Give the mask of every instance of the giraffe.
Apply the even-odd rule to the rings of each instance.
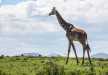
[[[87,36],[87,34],[83,29],[77,28],[72,24],[65,21],[56,9],[54,6],[53,8],[49,14],[49,16],[54,15],[56,15],[58,21],[61,27],[65,30],[67,39],[68,39],[69,44],[68,45],[68,51],[66,61],[66,65],[68,62],[69,57],[71,46],[72,46],[76,59],[77,65],[79,62],[78,57],[76,51],[73,41],[77,41],[82,45],[83,49],[83,57],[82,64],[84,64],[85,55],[85,51],[87,51],[89,63],[92,64],[91,62],[90,53],[89,52],[91,51],[90,47],[88,43]]]

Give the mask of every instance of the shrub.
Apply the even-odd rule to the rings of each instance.
[[[39,68],[37,72],[39,72],[35,75],[64,75],[64,66],[60,65],[57,65],[57,64],[50,61],[45,62],[40,68]]]
[[[0,59],[3,59],[4,57],[4,55],[2,55],[1,54]]]

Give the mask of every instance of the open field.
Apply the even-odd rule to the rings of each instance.
[[[91,67],[86,59],[86,61],[84,65],[81,65],[81,63],[78,65],[76,63],[74,58],[70,58],[69,61],[69,62],[66,66],[65,62],[65,58],[61,57],[48,57],[50,58],[46,57],[22,57],[24,56],[18,57],[7,57],[1,56],[0,59],[0,75],[108,75],[108,60],[100,59],[92,59],[93,63],[93,64]],[[81,58],[80,61],[81,62]]]

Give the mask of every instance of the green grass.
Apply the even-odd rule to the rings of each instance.
[[[66,66],[65,62],[65,58],[61,57],[54,57],[56,58],[52,57],[51,58],[45,57],[7,57],[1,56],[0,59],[0,75],[108,75],[108,60],[100,59],[92,59],[93,65],[90,65],[88,61],[86,60],[84,65],[81,65],[81,64],[82,59],[80,57],[80,64],[78,65],[77,65],[75,60],[74,58],[70,58],[69,61],[69,62]]]

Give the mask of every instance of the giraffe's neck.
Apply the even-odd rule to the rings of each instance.
[[[59,23],[65,31],[70,30],[71,27],[71,29],[75,27],[71,24],[65,21],[59,13],[60,12],[56,11],[56,16],[58,20]]]

